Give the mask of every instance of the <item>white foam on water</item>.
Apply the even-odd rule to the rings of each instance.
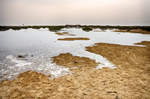
[[[5,79],[13,79],[13,78],[18,76],[19,74],[29,70],[34,70],[32,71],[40,72],[46,75],[49,75],[50,74],[52,79],[55,78],[63,76],[67,74],[72,74],[70,70],[68,70],[70,69],[62,66],[59,66],[54,63],[51,62],[53,61],[45,62],[44,62],[40,64],[38,64],[34,62],[28,62],[24,60],[16,58],[16,57],[12,55],[9,55],[5,58],[7,59],[14,63],[15,65],[10,66],[6,69],[8,70],[3,71],[5,70],[0,71],[6,74],[8,75],[5,75]]]
[[[27,65],[31,65],[32,63],[31,62],[27,62],[22,60],[20,60],[11,55],[8,55],[6,58],[10,60],[12,62],[16,64],[15,66],[19,67],[20,66],[21,67]]]

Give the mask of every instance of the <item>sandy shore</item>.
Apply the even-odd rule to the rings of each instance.
[[[125,46],[113,44],[98,43],[90,47],[86,47],[87,51],[94,53],[99,54],[105,57],[113,63],[117,65],[117,68],[115,69],[104,68],[99,70],[95,69],[96,63],[94,61],[87,58],[74,56],[68,53],[66,54],[62,54],[58,56],[54,57],[54,61],[56,64],[63,65],[69,67],[72,71],[72,75],[69,75],[54,79],[50,79],[49,80],[50,76],[39,73],[32,71],[28,71],[19,75],[15,80],[9,81],[5,80],[0,83],[0,97],[7,99],[20,99],[24,98],[33,99],[37,98],[42,99],[94,99],[149,99],[150,97],[149,92],[150,94],[150,55],[149,50],[150,52],[149,42],[146,47]],[[79,68],[71,68],[74,66]],[[91,68],[85,68],[89,66]]]

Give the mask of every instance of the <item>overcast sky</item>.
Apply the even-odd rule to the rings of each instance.
[[[49,25],[58,24],[86,24],[115,25],[150,25],[150,0],[0,0],[0,25],[23,25],[21,24],[30,25],[37,25],[41,24],[44,25],[51,24]]]

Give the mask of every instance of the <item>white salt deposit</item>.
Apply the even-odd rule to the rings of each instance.
[[[74,56],[87,57],[91,59],[96,60],[96,62],[101,63],[96,67],[94,68],[99,69],[100,69],[104,67],[115,68],[117,67],[105,58],[105,57],[86,51],[85,47],[94,45],[96,43],[103,43],[120,44],[122,45],[137,46],[133,44],[138,42],[145,41],[150,41],[150,35],[143,34],[129,33],[124,33],[112,32],[108,30],[105,32],[99,30],[95,30],[88,32],[82,31],[82,29],[71,28],[69,29],[64,29],[58,32],[70,32],[68,33],[73,34],[76,36],[66,35],[60,35],[62,36],[57,35],[53,32],[48,31],[48,29],[44,29],[34,30],[36,29],[19,30],[17,31],[11,30],[0,32],[0,46],[1,44],[0,51],[0,80],[8,79],[12,79],[18,75],[19,74],[28,70],[31,70],[43,73],[47,75],[51,74],[52,78],[56,78],[67,74],[71,74],[71,71],[67,68],[63,66],[57,66],[56,64],[52,63],[52,57],[57,56],[62,53],[70,53],[74,55]],[[56,39],[61,38],[66,38],[69,37],[83,37],[88,38],[91,40],[65,41],[60,41]],[[33,57],[26,57],[26,60],[20,59],[15,57],[20,53],[33,54]]]

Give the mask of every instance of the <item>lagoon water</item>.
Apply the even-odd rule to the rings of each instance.
[[[76,28],[65,28],[59,31],[60,32],[67,32],[75,35],[56,35],[55,32],[50,31],[47,29],[24,29],[15,31],[15,30],[0,31],[0,81],[4,80],[5,79],[13,79],[21,73],[29,70],[33,70],[39,72],[49,75],[49,74],[53,77],[51,78],[56,78],[68,74],[72,74],[69,68],[63,66],[59,66],[52,62],[52,57],[57,56],[62,53],[70,53],[74,55],[75,56],[87,57],[91,59],[93,59],[100,63],[95,69],[100,69],[104,67],[114,68],[118,68],[117,67],[104,57],[90,52],[86,51],[85,47],[94,45],[96,43],[105,43],[116,44],[134,46],[138,46],[133,44],[136,43],[143,41],[150,41],[150,35],[146,34],[133,33],[129,33],[113,32],[109,30],[106,30],[105,32],[98,29],[88,32],[83,31],[82,29]],[[59,38],[66,38],[68,37],[85,37],[91,39],[89,40],[65,41],[56,40]],[[25,58],[19,58],[16,56],[21,55],[25,56]]]

